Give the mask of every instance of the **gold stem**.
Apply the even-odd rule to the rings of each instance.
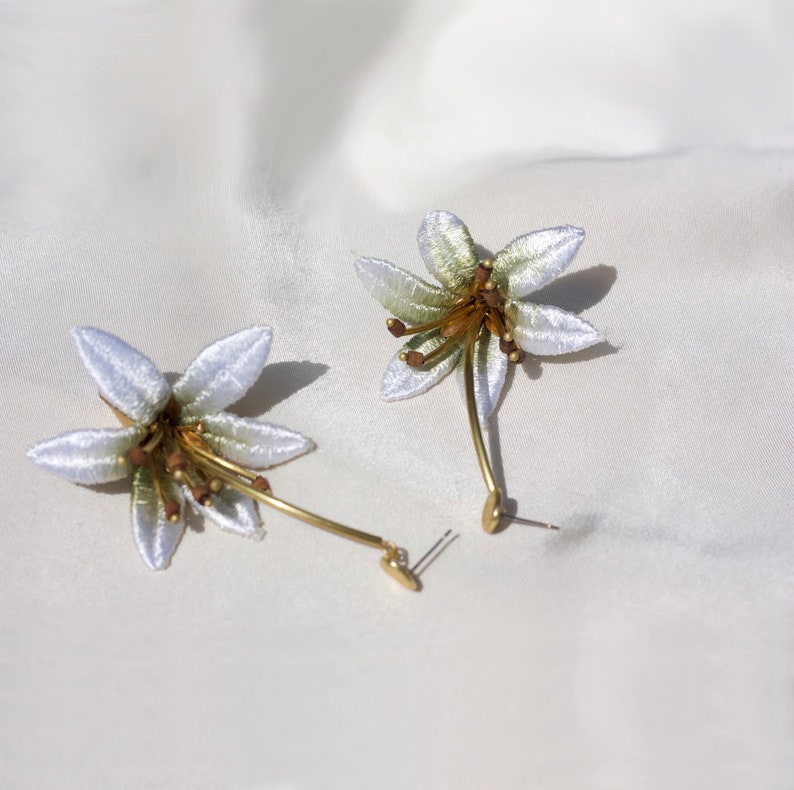
[[[477,409],[474,379],[474,357],[476,341],[481,328],[480,323],[476,323],[469,329],[466,339],[464,354],[464,384],[468,417],[475,450],[485,484],[489,493],[482,513],[482,525],[486,532],[493,533],[497,527],[502,514],[502,492],[496,483],[484,443]]]
[[[394,543],[385,540],[381,537],[352,528],[313,513],[258,489],[241,479],[241,475],[255,480],[254,473],[200,448],[191,442],[185,441],[182,447],[206,468],[232,488],[249,497],[306,523],[358,543],[379,549],[385,554],[381,559],[381,567],[401,584],[409,589],[417,590],[419,585],[415,576],[401,563],[398,550]],[[228,467],[236,468],[241,471],[231,471]]]

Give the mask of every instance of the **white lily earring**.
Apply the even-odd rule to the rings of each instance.
[[[406,588],[419,590],[417,576],[405,566],[406,553],[390,541],[319,516],[274,496],[267,480],[251,468],[269,468],[314,449],[312,441],[285,427],[233,415],[222,410],[239,400],[260,377],[273,336],[270,327],[250,327],[217,341],[203,350],[171,387],[152,361],[112,334],[85,326],[72,331],[80,356],[100,395],[121,422],[122,428],[72,431],[41,442],[30,448],[27,456],[38,465],[73,482],[87,485],[111,482],[132,476],[132,523],[135,542],[146,564],[153,570],[166,569],[183,534],[185,505],[225,530],[257,540],[264,535],[254,500],[329,532],[382,551],[381,568]]]
[[[508,514],[503,510],[503,494],[495,479],[482,436],[481,423],[487,423],[499,399],[509,363],[521,364],[528,354],[543,356],[574,352],[604,341],[604,337],[588,321],[557,307],[535,304],[525,298],[557,277],[572,260],[584,238],[584,231],[571,225],[542,230],[517,237],[491,259],[481,260],[468,229],[456,215],[445,211],[431,211],[424,218],[417,236],[421,254],[427,269],[441,285],[432,285],[387,261],[374,258],[358,258],[355,269],[366,288],[392,315],[385,323],[394,337],[413,336],[389,363],[381,383],[381,397],[387,401],[409,398],[425,391],[456,368],[465,398],[473,443],[488,494],[481,519],[485,532],[495,532],[502,518],[556,530],[557,526]]]

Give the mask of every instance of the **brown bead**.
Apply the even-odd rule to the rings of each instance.
[[[185,456],[181,452],[177,451],[172,453],[167,457],[166,462],[167,470],[172,473],[179,471],[184,471],[187,465],[187,462]]]
[[[212,502],[212,498],[210,490],[208,486],[203,484],[191,488],[192,497],[202,506],[209,506]]]
[[[483,291],[482,296],[484,300],[489,307],[498,307],[501,302],[501,298],[499,294],[498,290],[495,289],[491,291]]]
[[[490,270],[485,268],[481,263],[476,269],[474,275],[476,280],[480,282],[486,282],[490,278],[491,274]]]
[[[397,338],[401,337],[405,334],[406,328],[405,324],[398,319],[390,319],[387,323],[387,327],[389,331],[393,336]]]
[[[142,466],[148,464],[149,453],[139,446],[134,446],[127,451],[127,457],[132,464],[136,466]]]
[[[177,502],[169,500],[164,502],[164,509],[167,520],[172,523],[179,521],[180,517],[180,508]]]
[[[513,351],[516,347],[515,341],[505,342],[501,337],[499,340],[499,348],[502,353],[508,354]]]
[[[407,355],[406,362],[409,366],[414,367],[421,367],[424,363],[424,355],[422,352],[414,351],[409,351]]]
[[[271,493],[270,485],[268,481],[265,477],[261,476],[257,476],[252,482],[252,486],[256,489],[264,493]]]

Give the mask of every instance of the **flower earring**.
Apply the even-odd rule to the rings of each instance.
[[[488,493],[481,522],[486,532],[495,532],[502,517],[541,527],[557,527],[504,513],[502,492],[495,480],[482,437],[481,423],[487,422],[498,401],[509,363],[522,364],[527,353],[542,356],[575,352],[605,340],[586,320],[556,307],[535,304],[525,298],[561,274],[573,258],[584,238],[584,231],[571,225],[543,230],[517,237],[492,258],[481,260],[467,227],[456,215],[441,210],[427,213],[418,232],[419,248],[426,267],[442,286],[431,285],[385,260],[359,257],[355,265],[359,277],[371,295],[393,314],[385,323],[394,337],[413,336],[390,362],[382,379],[381,396],[387,402],[419,395],[456,368],[462,383],[475,450]]]
[[[36,464],[77,484],[101,484],[132,476],[132,523],[135,542],[146,564],[154,571],[166,568],[185,530],[185,505],[223,529],[257,540],[264,536],[254,499],[314,526],[381,551],[381,567],[406,588],[418,590],[418,580],[405,564],[405,553],[389,540],[336,523],[275,497],[267,480],[249,467],[266,468],[288,461],[313,449],[313,442],[288,428],[228,414],[224,409],[241,398],[261,375],[273,336],[270,327],[250,327],[217,341],[203,349],[172,388],[152,361],[110,333],[84,326],[71,331],[80,356],[101,397],[119,419],[121,429],[75,430],[41,442],[28,449],[28,455]]]

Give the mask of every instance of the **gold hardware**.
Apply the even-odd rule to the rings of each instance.
[[[560,529],[553,525],[522,518],[505,513],[503,507],[503,493],[496,483],[484,443],[479,419],[477,411],[474,381],[474,358],[475,346],[481,327],[477,324],[471,326],[466,336],[464,352],[464,384],[468,417],[475,450],[488,494],[482,513],[482,527],[488,534],[496,531],[502,518],[533,526],[551,529]]]

